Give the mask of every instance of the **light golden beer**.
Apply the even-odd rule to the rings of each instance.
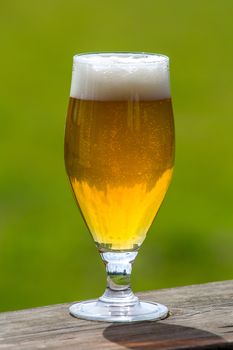
[[[174,159],[174,128],[171,101],[170,97],[145,99],[135,98],[120,99],[98,98],[93,99],[70,97],[65,136],[65,161],[67,173],[75,196],[85,221],[97,245],[103,250],[134,250],[141,245],[152,222],[165,196],[172,174]]]

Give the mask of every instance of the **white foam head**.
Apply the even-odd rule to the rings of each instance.
[[[71,89],[70,96],[75,98],[87,100],[111,101],[120,100],[147,100],[164,99],[170,97],[169,58],[166,56],[154,54],[134,53],[130,54],[126,53],[95,53],[74,56]]]

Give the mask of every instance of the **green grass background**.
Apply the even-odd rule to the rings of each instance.
[[[165,201],[135,263],[132,282],[135,291],[232,278],[233,254],[233,220],[232,216],[233,192],[232,132],[233,128],[233,41],[233,4],[232,0],[208,1],[102,0],[94,1],[74,0],[45,0],[37,1],[21,0],[1,3],[0,26],[1,39],[0,72],[0,145],[1,149],[0,182],[0,310],[10,310],[96,297],[102,293],[105,285],[105,272],[100,258],[77,209],[70,190],[63,163],[63,144],[64,126],[71,79],[72,56],[76,53],[95,51],[143,51],[163,53],[171,57],[171,75],[173,102],[176,125],[176,166],[173,181]]]

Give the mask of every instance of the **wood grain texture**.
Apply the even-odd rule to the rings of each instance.
[[[102,350],[133,349],[137,350],[160,349],[174,350],[181,349],[233,349],[233,281],[225,281],[212,283],[175,288],[139,293],[140,299],[161,302],[169,307],[171,314],[167,319],[159,322],[143,322],[131,324],[114,324],[80,320],[70,316],[68,312],[68,304],[57,305],[19,311],[0,313],[0,349],[16,349],[20,350],[37,349],[59,349]]]

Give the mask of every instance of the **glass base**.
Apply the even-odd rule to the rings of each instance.
[[[166,318],[168,314],[168,309],[166,306],[156,303],[139,301],[133,305],[115,305],[109,304],[98,299],[99,300],[90,300],[74,304],[69,308],[69,311],[72,316],[83,319],[90,320],[108,322],[135,322],[147,320],[160,320]]]

